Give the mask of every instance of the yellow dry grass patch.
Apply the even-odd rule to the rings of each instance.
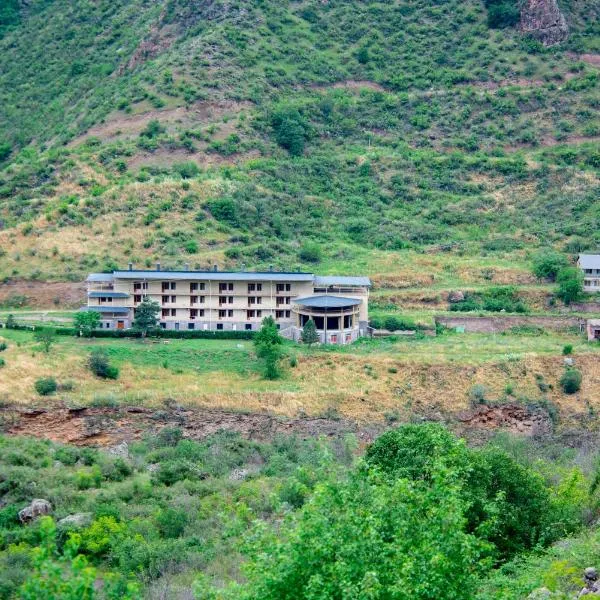
[[[84,405],[110,396],[122,403],[159,407],[168,399],[187,405],[247,412],[265,412],[291,417],[301,414],[316,416],[336,411],[341,416],[363,423],[381,421],[386,414],[395,413],[406,420],[412,415],[455,414],[470,408],[469,392],[476,383],[485,386],[487,399],[491,401],[512,402],[539,401],[544,397],[559,406],[562,421],[566,424],[583,419],[594,410],[600,410],[600,362],[597,354],[580,354],[574,359],[584,375],[581,392],[573,395],[563,394],[558,381],[564,370],[563,358],[559,356],[524,355],[520,358],[469,364],[453,362],[433,355],[429,364],[403,356],[379,353],[370,355],[326,354],[300,355],[297,367],[286,371],[284,378],[276,381],[264,381],[256,374],[244,375],[221,371],[199,374],[191,372],[178,373],[160,366],[134,367],[126,362],[117,381],[103,381],[93,376],[85,367],[86,356],[64,353],[58,346],[48,354],[35,351],[30,347],[11,344],[4,354],[6,365],[1,371],[0,400],[27,405],[59,400],[71,405]],[[34,390],[35,379],[52,375],[58,382],[73,381],[74,391],[59,392],[53,399],[40,398]],[[538,386],[540,378],[552,388],[543,394]],[[508,383],[512,389],[511,396],[505,395]]]

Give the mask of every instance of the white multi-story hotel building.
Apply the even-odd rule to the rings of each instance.
[[[322,276],[301,272],[222,272],[215,269],[211,271],[162,271],[158,263],[156,270],[134,270],[131,263],[128,270],[90,274],[88,278],[88,305],[83,309],[100,312],[102,328],[125,329],[131,327],[137,307],[145,296],[158,302],[161,308],[159,323],[163,329],[188,330],[257,330],[266,316],[273,316],[283,336],[299,340],[302,327],[309,318],[314,320],[322,343],[343,344],[351,342],[366,333],[368,321],[368,300],[371,283],[368,277]]]

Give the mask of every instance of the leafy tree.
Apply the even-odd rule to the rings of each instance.
[[[251,560],[246,569],[249,584],[231,589],[230,597],[245,600],[335,600],[345,598],[420,600],[439,598],[472,599],[483,544],[464,531],[466,506],[453,486],[447,486],[441,473],[433,474],[431,484],[400,479],[389,482],[367,469],[356,471],[345,483],[326,483],[317,487],[313,497],[276,532],[266,530],[250,548]]]
[[[516,25],[520,19],[520,14],[519,3],[515,0],[485,0],[488,12],[488,26],[491,28],[504,28]]]
[[[137,600],[142,598],[138,584],[111,573],[103,574],[104,585],[97,586],[99,574],[95,568],[89,564],[85,556],[78,554],[81,538],[78,534],[71,534],[65,545],[62,555],[57,548],[57,536],[56,527],[51,517],[41,517],[39,529],[42,544],[33,550],[33,561],[34,569],[20,589],[18,597],[22,600],[38,600],[42,598],[50,600]]]
[[[560,270],[557,275],[556,280],[558,284],[558,288],[556,295],[567,305],[579,299],[583,293],[583,275],[579,269],[575,267],[568,267]]]
[[[13,314],[9,314],[7,317],[6,324],[6,328],[8,329],[12,329],[16,327],[16,321]]]
[[[558,535],[557,528],[553,523],[553,508],[549,492],[540,476],[522,466],[500,449],[492,448],[481,451],[471,450],[443,426],[437,424],[405,425],[383,434],[367,450],[365,458],[368,464],[378,468],[390,479],[407,478],[430,482],[441,464],[456,483],[460,483],[460,494],[466,504],[467,530],[482,539],[493,544],[494,554],[503,560],[519,552],[533,547],[538,543],[551,541]]]
[[[289,152],[293,156],[299,156],[303,154],[306,141],[308,137],[309,125],[307,121],[296,108],[289,106],[284,106],[275,111],[271,117],[271,125],[275,133],[275,137],[278,144]]]
[[[43,349],[45,353],[49,353],[52,345],[56,342],[56,330],[52,328],[40,328],[36,330],[34,335],[37,342],[41,344]]]
[[[269,316],[263,320],[261,328],[254,338],[254,343],[257,356],[264,360],[264,377],[267,379],[277,379],[281,374],[279,366],[279,362],[282,354],[281,347],[283,340],[280,335],[275,322],[273,318]]]
[[[306,344],[310,347],[314,344],[319,342],[319,337],[314,320],[310,318],[305,324],[302,331],[301,337],[301,341]]]
[[[79,334],[85,337],[91,337],[93,331],[99,327],[100,323],[100,314],[94,311],[80,311],[75,316],[74,323],[75,327],[79,332]]]
[[[538,279],[548,279],[554,282],[560,270],[569,266],[569,259],[563,254],[550,250],[541,252],[534,257],[533,262],[533,272]]]
[[[157,302],[152,300],[148,297],[145,297],[135,310],[134,320],[132,325],[134,330],[141,332],[141,337],[146,337],[148,333],[155,329],[157,325],[158,314],[160,311],[160,306]]]

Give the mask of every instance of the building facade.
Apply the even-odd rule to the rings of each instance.
[[[578,263],[578,267],[582,270],[584,277],[584,282],[583,286],[585,292],[600,292],[600,255],[585,255],[583,254],[579,256]]]
[[[371,283],[367,277],[320,276],[309,273],[257,272],[187,271],[162,271],[159,264],[155,270],[135,270],[130,266],[129,270],[90,274],[88,278],[88,305],[81,310],[98,311],[101,316],[101,327],[108,329],[126,329],[131,327],[137,307],[146,296],[160,304],[159,323],[163,329],[186,330],[258,330],[264,317],[270,316],[274,318],[283,336],[298,341],[304,324],[313,318],[322,343],[335,344],[349,343],[366,334],[368,323],[368,300]]]

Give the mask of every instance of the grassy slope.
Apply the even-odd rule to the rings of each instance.
[[[571,333],[536,335],[509,333],[502,335],[466,334],[447,334],[434,338],[373,340],[341,349],[308,349],[289,344],[285,348],[286,354],[297,357],[297,366],[291,367],[283,360],[284,377],[276,381],[265,381],[250,342],[195,340],[173,340],[143,343],[133,340],[86,340],[59,336],[50,354],[44,354],[31,332],[7,330],[3,332],[9,348],[1,354],[5,361],[0,382],[0,401],[27,404],[63,402],[70,406],[118,403],[159,407],[168,399],[190,406],[210,407],[238,411],[264,411],[287,416],[336,414],[362,422],[380,422],[390,413],[407,420],[416,415],[446,414],[452,420],[457,412],[470,408],[469,393],[475,385],[484,385],[487,401],[544,406],[549,403],[559,407],[562,424],[594,428],[595,416],[600,407],[598,360],[599,345],[582,342],[581,336]],[[561,353],[565,344],[573,344],[576,365],[584,372],[582,390],[574,395],[565,395],[558,383],[564,369]],[[118,381],[103,381],[93,376],[85,365],[91,349],[102,347],[121,371]],[[71,388],[47,399],[38,396],[34,388],[36,378],[53,375],[59,383],[71,382]]]
[[[446,278],[454,286],[492,281],[526,283],[530,249],[550,242],[571,251],[596,245],[598,100],[597,69],[562,49],[543,52],[528,45],[513,30],[489,31],[480,2],[358,3],[354,2],[237,4],[184,2],[66,2],[56,0],[0,39],[0,134],[15,150],[0,175],[1,276],[31,279],[80,279],[88,270],[108,268],[128,260],[150,265],[159,257],[168,265],[205,267],[215,261],[238,269],[241,264],[370,273],[385,287],[426,286]],[[269,115],[283,105],[297,108],[307,129],[305,156],[293,158],[275,142]],[[592,53],[599,51],[593,18],[596,6],[567,5],[574,30],[570,50]],[[320,266],[303,262],[300,247],[312,238],[322,247]],[[165,128],[155,138],[139,137],[153,117]],[[182,180],[180,164],[193,161],[201,172]]]

